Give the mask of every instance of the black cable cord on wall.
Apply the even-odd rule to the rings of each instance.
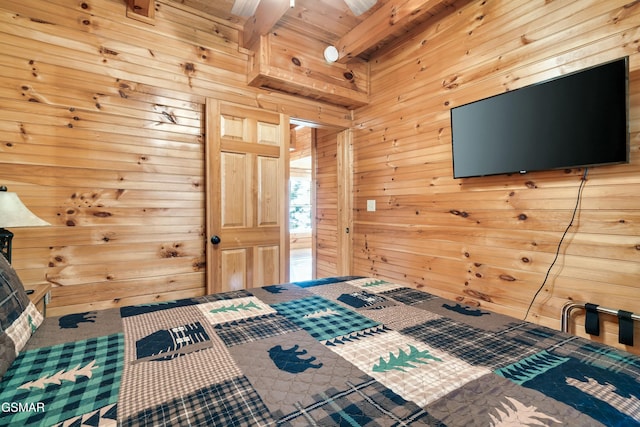
[[[588,172],[588,168],[586,167],[578,190],[578,194],[572,216],[570,222],[566,228],[559,242],[556,250],[555,257],[548,269],[542,284],[540,286],[534,295],[529,305],[523,320],[526,320],[528,316],[533,304],[541,291],[544,287],[547,281],[551,271],[555,264],[559,256],[562,244],[569,230],[572,226],[579,206],[584,186],[585,185]]]

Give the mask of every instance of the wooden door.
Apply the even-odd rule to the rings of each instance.
[[[207,103],[206,154],[207,196],[207,292],[211,293],[269,285],[288,281],[289,273],[288,188],[288,174],[289,120],[285,115],[209,99]]]

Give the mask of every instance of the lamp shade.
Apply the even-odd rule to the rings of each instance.
[[[47,226],[51,224],[41,219],[31,212],[22,202],[15,192],[0,191],[0,228],[30,227],[41,226]]]

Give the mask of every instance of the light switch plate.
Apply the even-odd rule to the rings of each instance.
[[[372,211],[376,211],[376,201],[374,200],[367,200],[367,211],[374,212]]]

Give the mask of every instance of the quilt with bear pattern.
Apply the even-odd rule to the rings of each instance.
[[[527,322],[449,301],[419,290],[372,278],[342,277],[262,287],[174,301],[46,318],[0,381],[0,425],[131,426],[503,426],[623,426],[640,425],[640,357],[625,352]]]

